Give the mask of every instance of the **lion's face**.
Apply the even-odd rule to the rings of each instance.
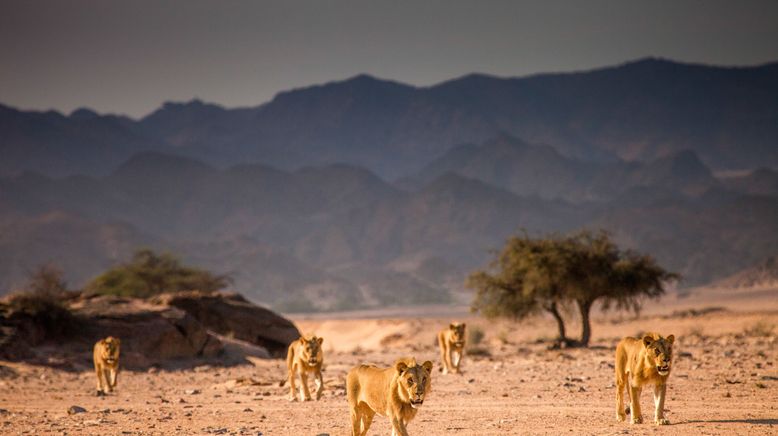
[[[650,336],[645,336],[643,339],[643,343],[646,349],[646,358],[651,364],[655,366],[659,375],[664,376],[668,375],[670,371],[672,363],[672,345],[674,341],[674,335],[670,335],[666,338],[660,337],[656,339]]]
[[[418,365],[413,362],[412,366],[408,366],[405,362],[398,362],[396,368],[398,375],[398,382],[399,386],[407,395],[410,401],[411,407],[418,408],[422,406],[426,394],[430,389],[431,373],[433,365],[431,361],[425,361],[422,365]]]
[[[302,359],[310,365],[312,366],[315,365],[321,361],[323,357],[323,354],[321,350],[321,345],[323,342],[323,338],[319,338],[315,336],[309,338],[302,338],[300,339],[302,346]]]
[[[120,339],[109,336],[103,342],[105,346],[102,351],[102,358],[108,363],[113,364],[118,360],[120,351]]]
[[[464,345],[466,331],[466,327],[465,323],[452,323],[449,327],[451,334],[451,338],[454,345],[460,347]]]

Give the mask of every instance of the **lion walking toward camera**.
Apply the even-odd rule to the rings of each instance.
[[[430,389],[431,383],[432,362],[426,361],[419,366],[413,358],[397,359],[393,367],[381,368],[371,365],[360,365],[350,370],[347,376],[347,397],[349,405],[352,425],[352,435],[357,436],[365,436],[376,413],[390,418],[393,436],[408,436],[406,426],[416,415]]]
[[[316,386],[316,400],[321,399],[323,388],[323,381],[321,369],[323,362],[323,354],[322,347],[323,339],[314,335],[310,337],[302,337],[290,344],[287,356],[288,380],[290,386],[289,401],[295,401],[296,379],[298,374],[300,379],[299,398],[300,401],[311,401],[311,396],[308,385],[308,373],[313,373]]]
[[[466,343],[466,323],[451,323],[448,328],[444,329],[438,333],[438,344],[441,352],[442,368],[443,374],[447,374],[448,372],[459,373],[460,362],[464,355],[464,351]]]
[[[101,396],[116,389],[119,366],[120,344],[120,339],[109,336],[99,341],[94,345],[93,352],[93,358],[95,370],[97,378],[97,395]]]
[[[629,337],[623,338],[618,344],[615,355],[616,359],[615,366],[617,419],[621,422],[626,421],[626,414],[631,412],[631,424],[643,423],[639,400],[644,385],[654,385],[655,415],[655,424],[660,425],[666,425],[670,422],[664,418],[664,408],[667,380],[671,371],[672,359],[672,345],[674,341],[674,334],[665,338],[656,333],[648,333],[641,339]],[[624,390],[628,390],[630,403],[628,407],[624,409]]]

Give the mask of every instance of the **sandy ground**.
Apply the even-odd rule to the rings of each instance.
[[[668,316],[672,308],[639,318],[597,316],[594,326],[594,347],[551,351],[537,340],[554,336],[553,322],[542,318],[521,324],[490,322],[470,316],[460,317],[485,333],[483,341],[463,362],[464,375],[443,375],[434,370],[432,391],[409,429],[411,434],[437,435],[556,434],[778,434],[778,314],[774,303],[754,312],[715,311],[699,316]],[[286,376],[282,360],[252,360],[253,364],[228,368],[205,366],[180,371],[122,372],[117,393],[102,398],[94,397],[94,374],[90,371],[71,371],[0,361],[0,434],[116,434],[349,435],[349,420],[344,388],[345,373],[353,366],[364,361],[388,366],[395,358],[407,355],[440,363],[434,344],[434,332],[451,321],[449,316],[424,318],[402,317],[391,319],[297,319],[300,329],[325,336],[325,395],[319,402],[291,403],[286,398],[289,389],[278,384]],[[612,363],[615,344],[622,335],[636,335],[649,329],[678,336],[666,407],[671,426],[654,427],[651,393],[645,390],[641,401],[649,424],[635,425],[616,422]],[[386,418],[376,417],[369,434],[388,434],[392,431]],[[76,404],[87,412],[68,416],[67,409]]]

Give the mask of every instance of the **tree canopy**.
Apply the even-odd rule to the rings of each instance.
[[[231,283],[228,275],[215,275],[203,269],[182,265],[176,257],[168,253],[159,254],[149,249],[143,249],[136,252],[130,261],[112,268],[96,277],[86,286],[87,290],[96,293],[146,298],[163,293],[187,290],[195,290],[210,291],[222,289]]]
[[[533,239],[525,235],[510,238],[486,270],[475,271],[468,277],[467,286],[477,291],[471,309],[488,317],[504,317],[520,319],[541,311],[548,311],[557,322],[560,343],[587,346],[591,337],[590,312],[595,301],[600,301],[604,309],[639,311],[644,298],[657,298],[664,294],[666,282],[680,278],[677,274],[666,271],[650,256],[619,248],[605,232],[594,233],[583,231],[570,236],[553,235],[549,237]],[[580,341],[567,339],[565,325],[560,309],[570,305],[577,307],[583,323]]]

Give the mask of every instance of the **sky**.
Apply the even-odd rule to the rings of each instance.
[[[230,107],[259,105],[271,99],[279,91],[346,78],[362,73],[425,87],[473,72],[505,76],[522,76],[540,73],[582,70],[617,64],[651,55],[679,61],[720,65],[752,65],[778,61],[778,1],[677,1],[592,1],[364,1],[218,1],[0,0],[0,103],[26,109],[69,111],[81,107],[138,117],[148,114],[166,101],[185,101],[196,98]]]

